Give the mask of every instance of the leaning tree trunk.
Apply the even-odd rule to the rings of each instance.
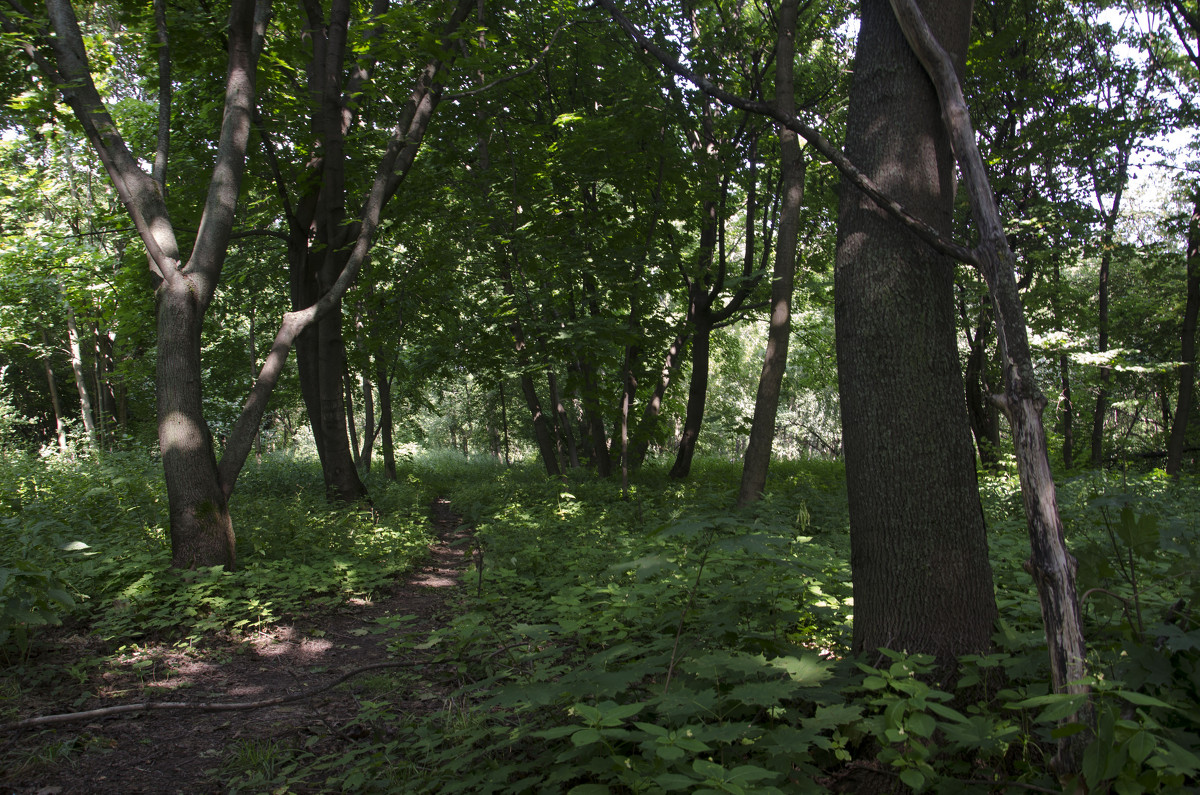
[[[947,669],[963,654],[987,651],[997,613],[958,352],[953,291],[954,264],[915,238],[848,182],[843,182],[836,262],[836,338],[849,505],[854,602],[853,650],[870,654],[882,647],[934,654]],[[955,185],[952,154],[933,89],[884,0],[863,0],[845,146],[847,158],[913,214],[944,233],[950,231]],[[940,35],[962,59],[969,41],[970,5],[949,0],[929,0],[923,4],[938,23]]]
[[[691,368],[687,405],[684,424],[678,447],[675,461],[668,476],[675,479],[686,478],[689,474],[704,416],[709,377],[710,347],[712,328],[706,305],[701,304],[693,314],[694,322],[692,337]]]
[[[1179,389],[1177,405],[1168,443],[1167,474],[1178,478],[1194,397],[1195,363],[1195,340],[1198,314],[1200,314],[1200,193],[1195,199],[1189,226],[1186,257],[1187,291],[1184,319],[1181,337],[1181,365],[1179,369]]]
[[[682,332],[673,339],[664,359],[660,375],[650,399],[646,404],[635,434],[631,455],[631,465],[636,468],[642,465],[648,450],[649,443],[659,419],[666,391],[672,381],[675,372],[681,359],[685,354],[689,338]]]
[[[760,377],[749,438],[745,454],[738,504],[744,505],[758,500],[765,488],[774,437],[781,388],[786,367],[790,334],[790,305],[793,288],[799,228],[799,215],[803,198],[805,163],[796,133],[779,124],[778,131],[782,164],[782,202],[774,264],[767,345]],[[783,112],[792,112],[795,106],[793,72],[795,45],[794,41],[798,0],[783,0],[779,10],[776,63],[776,103]]]
[[[1046,400],[1036,384],[1023,310],[1015,277],[1015,260],[1007,242],[954,66],[930,31],[913,0],[891,0],[910,43],[936,85],[942,114],[954,142],[980,241],[974,253],[994,302],[1006,381],[1004,395],[997,398],[1008,416],[1012,430],[1032,553],[1025,565],[1038,589],[1050,660],[1052,682],[1055,692],[1086,696],[1086,651],[1075,581],[1076,561],[1066,548],[1042,421]],[[1061,736],[1053,765],[1062,775],[1077,773],[1089,735],[1088,731]],[[1086,697],[1077,712],[1067,720],[1094,727],[1094,711]]]

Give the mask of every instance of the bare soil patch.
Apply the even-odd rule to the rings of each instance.
[[[418,714],[441,706],[427,694],[451,689],[450,679],[432,661],[433,653],[413,648],[415,641],[396,643],[406,637],[420,638],[443,624],[462,591],[457,586],[469,559],[469,528],[462,525],[445,500],[435,501],[430,510],[437,537],[423,566],[401,577],[390,592],[372,601],[349,604],[340,611],[277,625],[265,632],[238,638],[214,638],[201,649],[178,650],[167,645],[143,647],[118,669],[95,670],[77,683],[40,681],[20,694],[20,717],[65,713],[146,701],[254,702],[316,689],[356,669],[380,663],[400,663],[421,674],[424,698],[408,700],[398,695],[403,710]],[[215,793],[226,790],[217,771],[237,749],[251,742],[292,742],[317,736],[320,750],[332,752],[354,740],[345,728],[358,713],[359,698],[371,697],[371,673],[307,699],[259,709],[232,712],[154,711],[27,729],[0,735],[0,794],[47,795],[142,793]],[[67,669],[73,658],[83,659],[89,651],[86,637],[66,638],[47,663]]]

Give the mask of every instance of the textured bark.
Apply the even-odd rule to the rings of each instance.
[[[836,264],[836,337],[850,517],[855,614],[852,648],[862,654],[883,647],[935,654],[943,665],[951,665],[958,655],[987,650],[996,611],[962,378],[957,354],[952,263],[916,239],[847,180],[843,183]],[[884,0],[863,0],[846,139],[846,157],[908,212],[944,236],[950,230],[955,184],[950,142],[941,124],[937,97]],[[937,23],[939,37],[962,60],[969,42],[970,5],[946,0],[930,0],[922,5]]]
[[[967,187],[967,193],[980,241],[975,253],[994,303],[1005,374],[1005,394],[997,398],[1007,414],[1012,429],[1032,554],[1025,565],[1037,586],[1050,659],[1051,677],[1055,692],[1088,696],[1086,650],[1075,580],[1077,563],[1067,550],[1052,477],[1042,417],[1047,402],[1036,384],[1023,310],[1015,276],[1015,259],[1007,242],[954,65],[925,22],[914,0],[892,0],[892,5],[908,39],[937,88],[940,105]],[[1090,731],[1062,736],[1052,766],[1065,777],[1080,770],[1083,751],[1090,738]],[[1095,717],[1090,700],[1085,698],[1078,712],[1066,720],[1094,728]]]
[[[1178,477],[1193,405],[1195,372],[1195,342],[1197,319],[1200,314],[1200,194],[1195,199],[1189,226],[1186,256],[1187,290],[1184,319],[1181,337],[1181,365],[1179,371],[1179,389],[1176,409],[1168,443],[1167,473],[1173,477]]]
[[[180,568],[221,565],[231,568],[235,562],[233,527],[228,508],[228,497],[220,483],[210,430],[203,419],[200,374],[200,329],[203,313],[194,293],[185,283],[182,287],[165,286],[158,291],[158,352],[156,382],[159,439],[168,497],[173,566]]]
[[[790,308],[795,272],[800,211],[803,199],[805,164],[796,133],[780,125],[778,131],[782,164],[782,202],[774,264],[767,345],[756,396],[754,413],[744,459],[738,504],[745,505],[758,500],[765,487],[770,461],[781,388],[786,367],[790,334]],[[782,0],[779,10],[776,62],[776,104],[785,113],[795,108],[793,72],[795,52],[795,34],[798,0]]]

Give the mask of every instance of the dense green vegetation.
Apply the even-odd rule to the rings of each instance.
[[[848,653],[851,600],[844,474],[839,463],[777,464],[764,501],[739,512],[727,509],[739,479],[736,466],[702,458],[687,483],[671,482],[658,465],[645,470],[622,500],[618,483],[589,477],[550,481],[533,465],[511,468],[445,453],[405,460],[396,483],[376,485],[378,517],[334,511],[304,495],[320,473],[312,461],[278,456],[246,474],[255,481],[238,514],[245,528],[240,571],[171,572],[163,535],[161,491],[150,460],[129,454],[86,467],[16,456],[6,458],[2,521],[24,531],[5,535],[4,559],[24,561],[6,571],[4,699],[12,705],[33,680],[63,676],[37,663],[46,650],[42,622],[65,621],[73,631],[99,635],[109,650],[75,669],[109,665],[136,644],[201,644],[207,632],[240,634],[372,592],[428,541],[424,509],[433,495],[448,496],[474,531],[485,564],[464,574],[461,607],[445,626],[418,638],[400,631],[394,643],[434,649],[452,696],[430,717],[411,718],[395,704],[429,686],[419,672],[402,671],[377,678],[349,747],[319,736],[231,748],[214,776],[232,791],[602,791],[817,791],[836,784],[850,760],[878,759],[883,773],[919,790],[988,792],[1022,784],[1054,787],[1045,764],[1057,720],[1073,711],[1070,697],[1048,693],[1045,642],[1032,581],[1022,567],[1028,546],[1013,472],[989,474],[982,484],[1001,614],[992,654],[965,657],[955,688],[946,693],[927,678],[933,659],[894,650],[856,659]],[[1080,474],[1061,482],[1060,501],[1080,563],[1100,727],[1083,760],[1088,786],[1126,791],[1180,791],[1196,781],[1200,630],[1179,620],[1171,605],[1198,595],[1196,482],[1146,474]],[[63,510],[66,496],[91,507],[83,524]],[[378,625],[396,632],[398,616],[384,616]]]
[[[447,497],[473,530],[471,569],[441,625],[405,633],[403,616],[386,616],[374,630],[436,659],[434,669],[380,674],[352,730],[234,747],[212,777],[232,790],[622,791],[1003,790],[1181,791],[1200,785],[1195,368],[1200,302],[1200,190],[1195,161],[1200,81],[1200,13],[1195,0],[814,0],[557,1],[219,0],[215,2],[11,0],[0,9],[0,649],[7,720],[27,717],[32,690],[83,703],[90,674],[122,668],[135,648],[203,649],[361,602],[394,587],[426,554],[431,500]],[[405,710],[399,690],[447,701],[445,710]],[[55,657],[69,639],[86,639],[70,664]]]

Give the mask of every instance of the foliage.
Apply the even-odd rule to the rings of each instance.
[[[730,501],[737,470],[707,458],[697,463],[698,483],[666,483],[659,471],[644,472],[627,502],[603,480],[547,481],[530,469],[470,468],[459,458],[452,470],[470,478],[444,480],[445,458],[419,476],[455,486],[455,505],[474,520],[485,566],[466,575],[469,609],[426,637],[402,636],[396,643],[433,650],[453,693],[436,714],[408,714],[385,698],[364,704],[355,732],[374,738],[334,756],[303,748],[291,748],[288,762],[301,761],[292,784],[335,788],[402,778],[413,792],[605,791],[820,792],[855,769],[854,760],[874,759],[883,777],[919,792],[999,792],[1020,785],[1055,787],[1047,762],[1058,734],[1083,728],[1061,723],[1079,708],[1078,697],[1051,695],[1036,595],[1021,564],[1028,550],[1014,475],[984,481],[1002,615],[994,653],[964,658],[955,682],[938,683],[931,658],[883,649],[877,660],[846,659],[850,600],[841,467],[813,462],[776,468],[766,501],[748,513],[732,514],[718,507]],[[1198,782],[1196,667],[1200,659],[1200,634],[1187,611],[1137,637],[1110,637],[1116,619],[1087,602],[1100,727],[1085,756],[1083,777],[1092,791],[1181,792]],[[1070,529],[1093,527],[1076,545],[1100,538],[1106,502],[1138,496],[1139,510],[1177,518],[1178,536],[1142,551],[1165,565],[1139,573],[1140,598],[1159,606],[1194,587],[1194,487],[1152,476],[1124,482],[1089,475],[1064,484],[1063,508]],[[419,674],[396,674],[393,688],[417,700],[439,698]],[[1153,525],[1138,513],[1118,539]],[[1120,546],[1108,561],[1128,560],[1128,550]],[[246,773],[234,785],[259,780]]]
[[[108,454],[85,467],[60,458],[7,455],[0,485],[0,559],[12,562],[0,570],[0,594],[5,599],[0,617],[0,649],[11,661],[26,653],[38,627],[66,620],[87,622],[93,632],[115,646],[146,638],[196,640],[213,631],[245,633],[300,612],[339,604],[349,597],[374,593],[423,553],[428,536],[421,495],[412,483],[379,484],[374,511],[331,510],[321,499],[309,465],[277,456],[244,473],[251,488],[231,506],[240,527],[238,542],[239,567],[233,572],[217,567],[180,572],[171,570],[163,517],[165,500],[156,462],[139,454]]]

